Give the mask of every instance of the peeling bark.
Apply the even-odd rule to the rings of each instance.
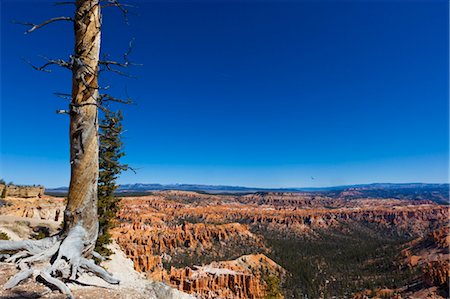
[[[68,196],[68,203],[64,217],[64,232],[69,233],[72,228],[79,225],[84,228],[85,234],[82,238],[85,245],[83,252],[85,256],[89,256],[92,252],[97,238],[98,230],[97,203],[98,157],[98,111],[97,102],[99,98],[98,85],[98,66],[100,50],[100,36],[101,18],[99,0],[77,0],[76,5],[76,11],[74,23],[75,38],[74,61],[72,83],[72,98],[70,114],[70,150],[71,178]]]

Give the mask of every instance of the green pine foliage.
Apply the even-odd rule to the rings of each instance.
[[[98,198],[99,234],[96,244],[95,250],[103,256],[109,256],[112,252],[105,246],[112,242],[110,231],[114,226],[114,221],[119,210],[119,205],[120,199],[114,195],[117,188],[116,181],[122,171],[128,169],[127,165],[120,164],[120,160],[125,154],[123,151],[123,144],[121,140],[121,134],[123,130],[122,122],[123,118],[122,112],[120,110],[117,112],[107,112],[100,123],[99,162]]]
[[[265,299],[280,299],[284,298],[280,289],[281,283],[281,281],[279,277],[272,275],[267,274],[262,277],[266,285],[266,292]]]
[[[5,233],[0,231],[0,240],[10,240],[9,236]]]
[[[317,229],[312,237],[294,236],[288,237],[262,229],[260,233],[265,237],[267,244],[271,251],[268,256],[288,271],[288,275],[282,286],[286,298],[351,298],[352,294],[360,291],[381,288],[395,289],[406,285],[417,277],[416,270],[401,266],[401,257],[399,253],[410,240],[408,236],[398,235],[375,227],[365,223],[351,223],[325,229]],[[276,283],[266,281],[269,287]]]

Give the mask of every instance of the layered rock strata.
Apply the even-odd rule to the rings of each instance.
[[[0,184],[0,194],[3,198],[8,197],[30,198],[42,197],[44,194],[45,190],[43,186],[22,186],[10,185]]]

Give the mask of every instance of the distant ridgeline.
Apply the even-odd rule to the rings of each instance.
[[[11,197],[16,197],[27,198],[40,197],[44,194],[45,190],[46,189],[42,186],[21,186],[9,184],[1,184],[0,182],[0,192],[1,198],[4,198],[8,196]]]
[[[372,184],[368,184],[313,188],[281,188],[277,189],[261,188],[252,188],[236,186],[214,186],[210,185],[178,184],[165,185],[155,184],[132,184],[119,186],[118,191],[119,195],[131,195],[159,190],[173,190],[202,192],[214,194],[220,194],[233,193],[240,194],[260,192],[283,192],[305,193],[323,195],[335,198],[346,199],[348,200],[366,198],[389,199],[414,200],[429,200],[441,204],[447,204],[450,202],[449,195],[449,184],[408,183],[376,183]]]
[[[261,192],[285,192],[304,193],[324,195],[333,198],[339,198],[348,200],[366,198],[389,199],[416,200],[430,200],[442,204],[450,204],[449,188],[449,184],[408,183],[399,184],[395,183],[375,183],[373,184],[350,185],[318,188],[256,188],[236,186],[229,186],[186,184],[170,184],[166,185],[158,184],[130,184],[120,185],[116,193],[120,196],[138,196],[147,195],[154,191],[170,190],[187,191],[192,191],[211,194],[241,194]],[[46,190],[46,194],[56,196],[63,196],[67,195],[67,187]]]
[[[450,204],[449,184],[434,184],[412,183],[410,184],[371,184],[365,185],[349,186],[343,189],[330,190],[324,193],[326,195],[330,197],[350,200],[360,198],[371,198],[386,199],[390,198],[404,200],[429,200],[441,204]]]

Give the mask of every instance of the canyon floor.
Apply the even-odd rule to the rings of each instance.
[[[298,193],[207,194],[193,191],[155,191],[145,196],[123,196],[116,226],[112,233],[116,244],[115,249],[123,264],[129,263],[127,270],[116,271],[138,275],[150,283],[149,290],[170,290],[171,296],[167,293],[153,294],[154,298],[167,298],[189,294],[198,298],[412,298],[449,298],[449,251],[448,206],[425,200],[402,200],[390,198],[365,197],[356,195],[330,196],[326,194]],[[40,237],[58,232],[65,204],[62,198],[45,196],[37,199],[7,198],[0,210],[0,229],[11,238]],[[0,291],[0,298],[59,298],[56,292],[46,293],[46,288],[39,283],[27,282],[23,286],[10,291]],[[132,297],[125,297],[123,289],[74,286],[76,298],[141,298],[137,294],[127,293]],[[12,266],[1,263],[0,285],[16,270]]]

